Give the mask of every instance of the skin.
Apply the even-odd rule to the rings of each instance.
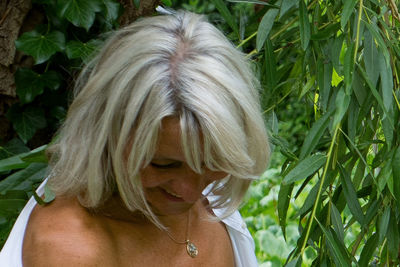
[[[141,178],[147,200],[161,221],[169,230],[170,234],[175,240],[182,241],[186,239],[187,224],[190,211],[190,224],[187,237],[198,247],[199,253],[196,258],[191,258],[186,252],[185,245],[175,243],[169,236],[146,219],[143,215],[126,210],[118,198],[112,198],[100,209],[95,212],[91,212],[80,205],[76,198],[58,197],[48,206],[36,206],[30,217],[25,234],[23,248],[23,263],[25,267],[36,266],[158,266],[234,266],[233,255],[230,239],[223,223],[209,220],[210,211],[206,211],[204,199],[201,194],[205,187],[212,182],[226,177],[225,173],[206,170],[201,174],[193,172],[186,162],[181,146],[179,120],[175,118],[167,118],[163,120],[159,144],[152,162],[141,171]]]

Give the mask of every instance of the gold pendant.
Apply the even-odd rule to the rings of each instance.
[[[188,255],[192,257],[193,258],[194,258],[198,255],[198,251],[197,247],[193,243],[188,240],[186,242],[186,248]]]

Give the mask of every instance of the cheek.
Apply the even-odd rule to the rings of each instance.
[[[165,177],[169,175],[162,174],[156,171],[149,167],[145,167],[140,173],[141,182],[143,187],[146,188],[156,187],[165,182],[168,181],[169,177]]]

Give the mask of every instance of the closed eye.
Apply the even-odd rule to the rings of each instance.
[[[182,163],[180,162],[174,162],[166,164],[163,164],[151,162],[150,165],[155,168],[163,169],[167,169],[180,167]]]

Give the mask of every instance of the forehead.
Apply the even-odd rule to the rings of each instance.
[[[184,161],[185,157],[182,148],[181,134],[181,130],[179,118],[175,117],[167,117],[162,120],[161,128],[159,134],[159,138],[157,148],[155,152],[155,157],[159,157]]]

